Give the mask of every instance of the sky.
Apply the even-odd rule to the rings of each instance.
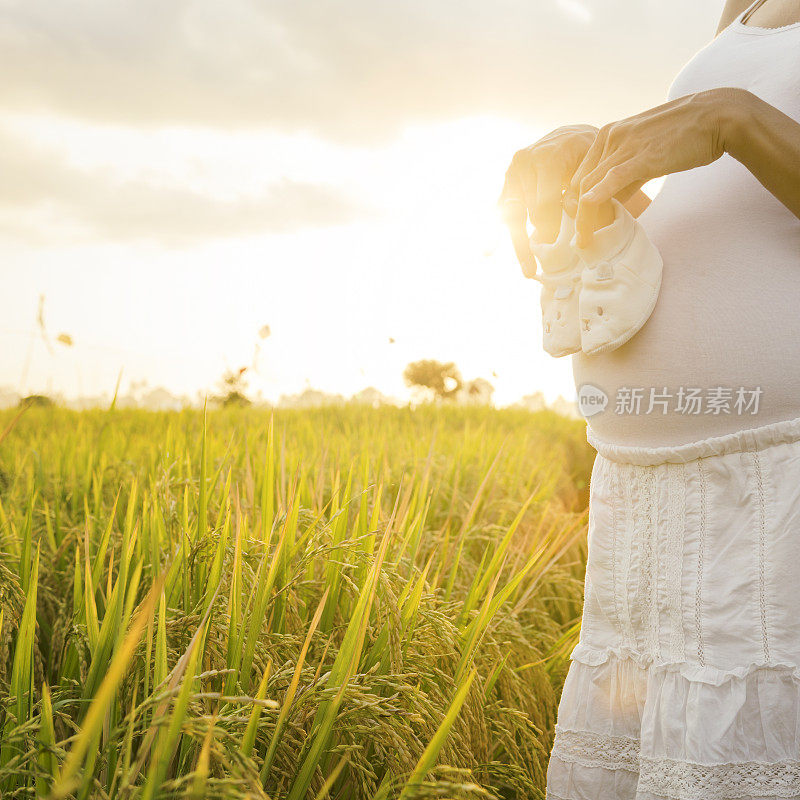
[[[121,372],[121,389],[142,381],[194,398],[213,389],[224,370],[247,366],[250,390],[270,399],[311,387],[348,396],[368,386],[403,398],[402,368],[420,357],[456,362],[465,378],[487,377],[500,405],[541,390],[548,399],[574,396],[569,359],[552,359],[542,351],[537,282],[524,280],[496,213],[496,200],[512,153],[559,125],[582,122],[601,125],[663,102],[673,77],[714,34],[722,0],[401,0],[260,0],[114,0],[0,0],[0,387],[74,397],[113,392]],[[37,312],[42,294],[47,342],[38,329]],[[70,334],[72,347],[56,342],[59,333]]]

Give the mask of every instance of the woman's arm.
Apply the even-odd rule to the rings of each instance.
[[[777,109],[746,90],[730,89],[722,118],[722,137],[724,150],[745,166],[775,196],[800,219],[800,124]]]
[[[566,205],[568,212],[575,213],[579,247],[589,241],[595,227],[596,208],[627,187],[644,183],[653,178],[709,164],[727,152],[746,166],[760,182],[800,218],[800,124],[745,90],[733,88],[720,88],[689,95],[600,129],[596,138],[574,175],[569,189],[570,201]]]

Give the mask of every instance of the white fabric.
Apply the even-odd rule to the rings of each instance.
[[[653,312],[659,294],[663,262],[659,252],[649,239],[643,228],[619,202],[613,199],[614,221],[594,234],[592,241],[587,247],[578,251],[586,266],[582,274],[579,310],[581,329],[581,350],[589,356],[612,351],[632,338],[642,327]]]
[[[662,259],[639,224],[621,204],[614,200],[614,221],[596,232],[587,248],[578,249],[574,234],[574,220],[563,212],[559,235],[554,243],[541,243],[533,235],[530,240],[531,249],[542,268],[542,276],[538,278],[543,284],[540,300],[542,312],[543,347],[551,356],[560,357],[581,351],[589,356],[616,349],[637,333],[653,311],[658,296],[661,279]]]
[[[543,282],[540,299],[542,315],[542,341],[544,350],[553,357],[561,357],[578,352],[581,348],[581,338],[578,307],[581,278],[584,265],[576,249],[570,244],[575,230],[573,220],[563,212],[558,238],[552,243],[540,243],[534,234],[530,239],[530,247],[542,271],[542,275],[525,275]]]
[[[618,349],[591,357],[579,352],[572,360],[576,386],[589,383],[602,389],[612,400],[607,409],[587,420],[596,437],[609,442],[650,447],[680,444],[800,416],[800,221],[759,183],[743,165],[726,155],[709,166],[667,176],[662,189],[638,220],[665,260],[658,306],[637,335]],[[686,65],[671,87],[671,98],[710,88],[728,86],[745,88],[800,122],[800,25],[773,30],[747,27],[735,21]],[[716,388],[761,387],[763,391],[757,418],[734,414],[683,414],[670,407],[668,414],[616,414],[613,399],[623,387],[676,391],[681,387]]]
[[[800,559],[800,418],[774,425],[672,448],[604,446],[595,461],[590,486],[589,548],[580,643],[575,648],[560,702],[555,740],[548,770],[548,797],[557,800],[707,800],[800,798],[800,600],[796,572]]]

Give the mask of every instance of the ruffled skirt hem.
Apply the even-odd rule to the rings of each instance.
[[[609,649],[602,651],[579,645],[574,652],[561,702],[555,740],[548,770],[547,796],[553,800],[763,800],[767,798],[800,798],[800,679],[796,665],[755,664],[735,670],[722,670],[683,663],[649,663],[638,654]]]

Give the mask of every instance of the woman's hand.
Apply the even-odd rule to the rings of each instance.
[[[553,242],[557,238],[560,227],[563,206],[563,193],[597,137],[598,129],[590,125],[572,125],[558,128],[528,147],[516,153],[507,172],[500,202],[505,221],[509,229],[517,257],[525,275],[531,275],[536,273],[536,263],[529,246],[527,226],[528,218],[536,229],[539,242]],[[616,196],[634,216],[638,216],[649,203],[649,198],[635,186],[621,190]],[[597,204],[592,213],[594,228],[613,220],[613,210],[609,205]]]
[[[724,154],[721,118],[731,90],[715,89],[686,96],[601,128],[571,180],[565,200],[566,211],[575,216],[578,247],[586,246],[597,226],[597,211],[600,206],[619,194],[634,191],[651,179],[709,164]]]
[[[536,229],[541,241],[554,241],[558,236],[562,212],[562,195],[576,169],[595,140],[597,129],[589,125],[573,125],[556,129],[532,145],[516,153],[506,174],[500,201],[505,220],[508,226],[517,257],[525,274],[536,274],[535,260],[529,248],[527,225],[528,218]]]

